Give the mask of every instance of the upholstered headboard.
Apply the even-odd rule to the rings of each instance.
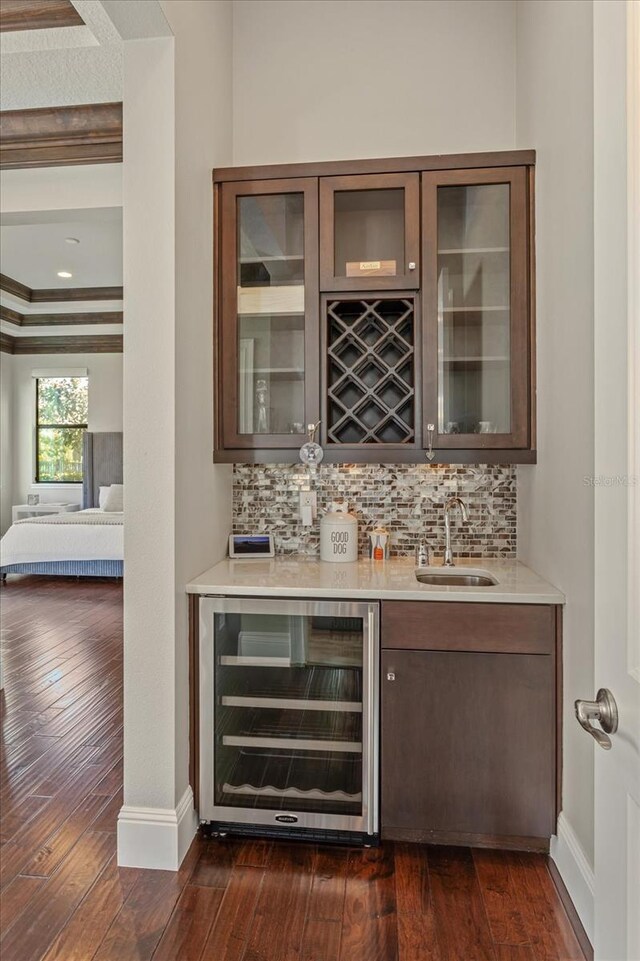
[[[99,507],[99,487],[123,483],[123,432],[92,432],[86,431],[83,436],[83,509]]]

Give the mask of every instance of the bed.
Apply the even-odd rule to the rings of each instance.
[[[99,488],[122,483],[122,432],[85,432],[83,440],[83,507],[81,511],[35,517],[22,519],[11,526],[0,542],[0,574],[3,579],[9,574],[35,574],[78,576],[123,577],[123,559],[124,537],[122,512],[106,513],[99,508]]]

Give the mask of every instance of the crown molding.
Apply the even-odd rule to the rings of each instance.
[[[84,21],[70,0],[3,0],[0,4],[0,32],[48,29],[83,25]]]
[[[0,331],[0,352],[5,353],[14,354],[14,347],[16,338],[10,335]]]
[[[123,324],[123,311],[106,311],[63,313],[44,313],[22,314],[0,304],[0,320],[21,327],[47,327],[89,325]]]
[[[113,287],[100,287],[37,289],[31,291],[30,303],[51,303],[81,301],[118,301],[123,299],[123,287],[111,286]]]
[[[18,312],[2,305],[0,305],[0,320],[10,323],[16,326],[22,326],[24,320],[24,316]]]
[[[123,324],[123,311],[97,312],[87,312],[51,314],[33,314],[21,315],[21,327],[48,327],[82,325]],[[0,308],[0,315],[4,309],[4,308]]]
[[[28,303],[56,303],[80,301],[118,301],[123,299],[123,290],[122,286],[39,289],[33,289],[6,275],[0,273],[0,290]]]
[[[30,302],[32,293],[31,288],[12,278],[0,273],[0,290],[26,302]]]
[[[119,335],[50,336],[38,337],[16,337],[0,332],[0,351],[16,355],[33,354],[63,354],[86,353],[123,353],[123,337]]]
[[[122,162],[122,102],[115,102],[4,111],[0,112],[0,169],[8,169],[68,165]]]

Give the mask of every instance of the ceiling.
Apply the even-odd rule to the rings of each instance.
[[[2,217],[0,229],[0,261],[3,273],[29,287],[36,289],[122,286],[122,212],[121,208],[101,208],[74,212],[68,210]],[[58,278],[57,273],[62,270],[71,272],[73,276],[69,279]],[[66,243],[66,237],[80,240],[79,244]]]
[[[104,341],[110,336],[110,347],[122,351],[122,219],[120,169],[105,182],[99,165],[71,168],[38,168],[3,171],[3,213],[0,219],[0,267],[7,290],[0,290],[0,350],[10,353],[56,352],[53,338],[59,341],[60,350],[105,350]],[[172,35],[158,0],[135,3],[125,0],[70,0],[83,22],[74,24],[66,0],[49,0],[48,9],[68,8],[64,26],[30,29],[46,7],[40,0],[25,0],[24,5],[6,0],[0,39],[0,111],[122,102],[123,96],[123,44],[125,40]],[[63,269],[73,274],[67,279],[56,276]],[[78,238],[80,244],[66,244],[66,237]],[[33,295],[51,290],[48,300]],[[22,16],[17,29],[12,11]],[[117,300],[102,299],[111,294],[119,295]],[[56,179],[61,189],[50,191]],[[27,341],[32,341],[33,349],[24,350]],[[60,296],[59,290],[69,290],[68,296]]]
[[[84,21],[84,25],[55,28],[11,31],[0,34],[0,109],[7,110],[89,103],[116,102],[122,100],[123,80],[123,49],[122,38],[101,3],[96,0],[73,0],[73,5]]]

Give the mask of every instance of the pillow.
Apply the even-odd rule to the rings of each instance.
[[[110,490],[110,486],[99,486],[99,509],[104,511],[105,507],[104,507],[108,494]]]
[[[123,484],[112,484],[108,490],[108,493],[102,510],[106,512],[123,512]]]

